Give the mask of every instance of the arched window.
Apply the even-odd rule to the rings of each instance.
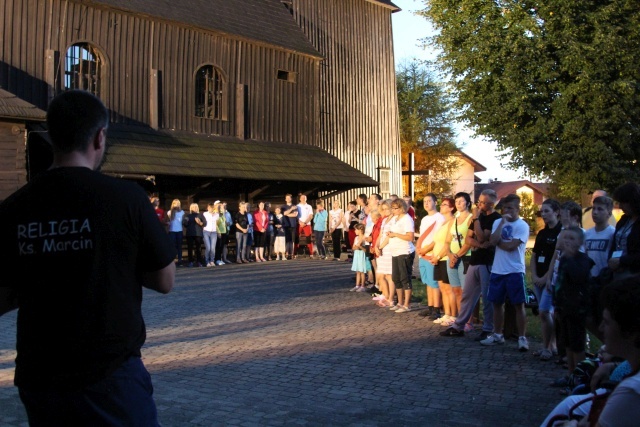
[[[222,75],[218,69],[211,65],[205,65],[199,69],[196,75],[195,88],[195,116],[213,119],[225,119],[224,106],[224,87]]]
[[[100,56],[96,49],[87,43],[79,43],[71,46],[67,51],[65,57],[64,90],[79,89],[88,91],[100,98],[102,61]]]

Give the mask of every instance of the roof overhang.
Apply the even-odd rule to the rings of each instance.
[[[38,108],[32,104],[3,89],[0,89],[0,118],[30,121],[46,121],[46,112]]]
[[[348,189],[378,186],[378,182],[346,163],[318,147],[289,143],[246,140],[210,135],[201,135],[183,132],[159,131],[144,127],[112,125],[108,132],[108,146],[106,160],[102,168],[103,172],[114,176],[146,178],[153,176],[156,181],[161,177],[165,177],[168,185],[175,178],[187,179],[202,188],[226,186],[228,191],[254,192],[261,188],[264,194],[281,194],[285,191],[343,191]]]

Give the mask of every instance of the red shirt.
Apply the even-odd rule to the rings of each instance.
[[[155,207],[155,212],[160,222],[164,224],[166,221],[165,222],[166,217],[165,216],[165,212],[162,208],[158,207],[156,209]]]
[[[375,248],[376,243],[378,238],[381,231],[381,228],[382,222],[384,218],[380,216],[374,225],[371,234],[372,240],[370,248]]]
[[[253,215],[254,219],[254,228],[259,232],[264,233],[268,226],[269,218],[268,214],[266,210],[256,210]]]

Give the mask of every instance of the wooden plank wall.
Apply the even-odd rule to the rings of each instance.
[[[378,167],[391,168],[391,193],[401,194],[401,164],[397,99],[391,20],[391,10],[365,0],[293,0],[294,17],[312,43],[325,58],[320,67],[320,111],[321,117],[320,146],[378,181]],[[353,190],[340,195],[343,207],[361,193],[369,194],[377,192],[377,188],[363,188]]]
[[[153,68],[159,71],[160,107],[159,127],[219,135],[234,135],[235,105],[235,84],[245,84],[248,92],[247,114],[249,139],[268,140],[317,145],[319,122],[316,101],[318,97],[317,71],[319,59],[168,22],[150,19],[70,1],[52,0],[0,0],[0,26],[0,86],[43,109],[47,108],[45,53],[48,48],[57,51],[61,58],[55,77],[58,88],[62,87],[65,51],[74,43],[89,42],[103,55],[105,79],[101,89],[101,97],[112,113],[112,121],[117,123],[148,124],[150,120],[150,73]],[[209,64],[219,67],[225,79],[228,121],[194,117],[195,75],[198,68]],[[296,73],[296,84],[276,79],[278,69]]]
[[[0,122],[0,202],[25,184],[27,180],[25,165],[26,164],[25,135],[25,128],[23,124]]]

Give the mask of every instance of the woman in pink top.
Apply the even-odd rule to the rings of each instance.
[[[254,216],[254,238],[255,256],[257,262],[265,262],[264,254],[266,243],[266,232],[269,221],[269,216],[268,212],[265,208],[265,201],[259,201],[258,208],[254,213],[253,218]]]

